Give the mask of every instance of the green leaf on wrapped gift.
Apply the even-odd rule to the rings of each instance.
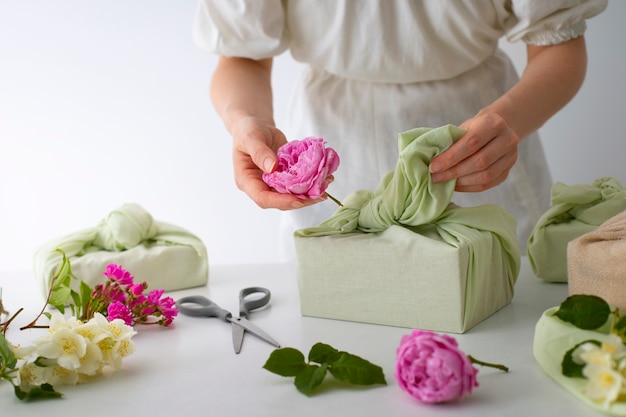
[[[263,368],[269,371],[285,377],[293,376],[297,376],[301,370],[307,367],[304,356],[301,352],[296,349],[287,347],[274,350],[264,365]]]
[[[589,330],[597,329],[606,323],[611,313],[610,307],[606,301],[599,297],[592,295],[572,295],[563,302],[555,314],[559,319],[572,324],[580,329]]]
[[[339,357],[330,364],[329,370],[332,375],[339,380],[353,384],[360,385],[387,384],[385,378],[382,368],[360,357],[341,351]]]
[[[582,371],[586,364],[580,364],[574,361],[573,356],[574,351],[580,346],[586,343],[592,343],[598,346],[602,346],[600,342],[595,340],[588,340],[577,344],[565,353],[561,365],[562,374],[565,376],[574,378],[575,377],[584,378]]]
[[[328,364],[317,365],[313,364],[307,366],[299,371],[295,378],[294,383],[298,391],[308,396],[323,382],[328,368]]]
[[[612,332],[616,334],[622,338],[622,341],[626,341],[626,316],[621,316],[614,325],[612,331]]]

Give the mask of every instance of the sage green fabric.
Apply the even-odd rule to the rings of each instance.
[[[566,352],[577,344],[589,340],[596,340],[601,341],[608,331],[608,326],[597,331],[582,330],[555,317],[554,313],[558,310],[558,306],[546,310],[536,324],[533,345],[533,352],[535,359],[544,372],[552,379],[577,398],[591,407],[608,415],[621,416],[626,416],[626,403],[616,403],[607,408],[589,399],[584,393],[584,387],[587,381],[583,378],[570,378],[561,374],[561,363]]]
[[[34,273],[46,297],[50,284],[60,264],[62,256],[56,249],[63,250],[70,260],[73,273],[80,279],[92,286],[103,281],[102,274],[109,263],[119,264],[135,276],[136,282],[146,281],[151,289],[159,289],[172,290],[204,285],[208,282],[208,255],[204,244],[198,237],[183,228],[155,220],[144,208],[137,204],[126,204],[106,215],[97,226],[81,230],[50,241],[40,246],[34,254]]]
[[[569,242],[584,234],[594,230],[605,221],[626,209],[626,191],[619,181],[611,177],[604,177],[595,180],[591,185],[575,185],[569,186],[562,183],[557,183],[552,187],[551,206],[539,219],[528,240],[527,253],[532,270],[536,276],[547,281],[556,282],[567,282],[567,246]]]
[[[466,279],[468,284],[460,302],[465,306],[468,321],[474,320],[473,314],[488,306],[510,302],[520,266],[520,253],[516,238],[516,220],[497,204],[463,208],[451,203],[456,181],[433,183],[428,168],[431,159],[451,145],[464,134],[464,130],[452,125],[435,128],[417,128],[398,135],[399,156],[395,170],[385,175],[376,191],[359,190],[347,196],[334,214],[316,227],[302,229],[295,232],[297,259],[307,258],[297,241],[319,237],[342,236],[369,234],[371,239],[375,239],[392,226],[401,226],[416,233],[433,234],[437,237],[429,240],[431,245],[437,245],[441,241],[452,247],[468,247],[467,268],[457,280]],[[486,276],[494,281],[494,286],[503,285],[504,290],[498,294],[495,290],[489,298],[478,292],[472,291],[473,283],[481,281]],[[339,251],[345,262],[355,262],[362,257],[357,253],[348,253],[341,249],[349,246],[342,244],[334,245],[327,239],[323,239],[328,251]],[[400,250],[392,244],[376,251],[376,262],[395,259],[394,253]],[[326,263],[318,261],[318,270],[308,261],[305,275],[312,277],[331,273]],[[384,279],[379,276],[373,277],[368,276],[369,271],[359,268],[359,274],[353,280],[354,288],[359,287],[359,282]],[[388,266],[391,274],[394,268],[402,269],[404,265]],[[443,259],[430,259],[430,263],[449,260]],[[499,276],[491,276],[492,271],[498,271]],[[453,262],[458,262],[458,255],[454,256]],[[464,284],[457,281],[457,286]]]

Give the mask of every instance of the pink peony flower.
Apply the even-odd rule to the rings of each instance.
[[[330,182],[328,178],[337,170],[340,162],[338,154],[331,148],[325,148],[325,142],[322,138],[308,137],[302,140],[290,141],[277,150],[278,164],[276,170],[271,173],[264,173],[262,177],[264,182],[278,192],[292,194],[302,199],[317,198],[323,195]]]
[[[411,334],[403,336],[397,351],[397,356],[395,377],[402,389],[422,402],[431,403],[437,403],[449,401],[469,395],[478,384],[476,377],[478,370],[473,366],[469,357],[460,350],[455,339],[447,335],[438,334],[430,331],[414,330]]]

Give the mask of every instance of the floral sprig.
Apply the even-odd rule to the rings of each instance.
[[[58,397],[62,394],[54,389],[54,385],[72,385],[85,382],[103,373],[104,368],[121,369],[122,359],[134,352],[135,347],[131,339],[136,333],[132,324],[157,324],[169,327],[178,313],[174,300],[163,296],[164,290],[153,290],[146,294],[147,282],[135,283],[133,275],[118,265],[109,264],[103,274],[108,280],[92,289],[81,279],[78,292],[71,288],[71,282],[74,278],[69,260],[61,250],[62,260],[58,271],[52,281],[50,290],[43,308],[33,321],[19,330],[45,328],[48,332],[31,345],[26,347],[14,346],[7,341],[6,334],[9,326],[22,309],[18,311],[0,325],[0,377],[13,385],[15,394],[20,399],[32,399]],[[46,310],[47,305],[51,305],[59,311],[51,313]],[[38,324],[42,317],[50,319],[47,325]],[[65,311],[68,304],[72,314],[66,318]],[[1,304],[0,311],[6,313]]]
[[[598,331],[599,338],[581,342],[574,346],[565,353],[561,365],[562,374],[567,377],[576,378],[586,378],[584,392],[587,397],[607,408],[613,403],[626,401],[626,348],[624,344],[626,340],[626,316],[622,314],[618,308],[613,308],[604,300],[598,296],[579,294],[568,297],[554,314],[558,318],[584,330],[594,330]],[[608,323],[608,332],[605,330]]]
[[[503,365],[484,362],[476,359],[460,350],[456,339],[448,335],[422,330],[413,330],[411,334],[403,336],[397,351],[396,369],[395,376],[400,388],[418,400],[425,403],[441,403],[463,398],[471,393],[478,385],[476,378],[478,371],[472,364],[492,367],[508,372],[508,368]]]
[[[294,384],[299,392],[308,396],[313,395],[324,380],[328,372],[338,380],[348,384],[360,386],[381,384],[386,386],[386,381],[382,368],[358,356],[338,350],[327,344],[317,343],[311,347],[308,356],[308,361],[306,361],[303,353],[294,348],[287,347],[274,350],[262,368],[285,377],[295,377]]]

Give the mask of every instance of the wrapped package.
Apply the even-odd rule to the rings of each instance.
[[[205,246],[197,236],[182,228],[156,220],[138,204],[126,204],[107,215],[97,226],[75,232],[48,242],[39,247],[34,256],[34,269],[35,275],[46,297],[50,288],[51,281],[57,272],[63,256],[57,249],[62,250],[70,261],[73,274],[92,287],[105,281],[103,274],[108,264],[118,264],[135,276],[135,282],[147,282],[150,289],[163,289],[167,291],[206,285],[208,281],[208,258]],[[78,289],[78,283],[76,279],[74,283]]]
[[[595,295],[626,312],[626,210],[608,220],[599,226],[593,231],[580,236],[569,243],[567,249],[568,287],[570,295],[579,294]]]
[[[626,209],[626,191],[616,179],[609,177],[604,177],[596,180],[590,185],[577,185],[569,186],[558,182],[552,187],[551,206],[539,219],[528,240],[527,253],[532,270],[536,276],[547,281],[556,282],[567,282],[567,246],[569,242],[584,234],[592,231],[605,221]]]
[[[601,341],[609,333],[610,319],[604,326],[597,330],[583,330],[569,323],[563,321],[554,315],[559,307],[552,307],[544,312],[536,325],[533,343],[533,354],[539,366],[550,378],[572,394],[576,398],[606,415],[619,416],[626,416],[626,403],[618,402],[606,407],[601,402],[592,400],[585,392],[586,378],[563,376],[562,371],[562,362],[565,354],[576,345],[591,340]]]
[[[500,206],[490,205],[462,208],[451,202],[456,182],[433,183],[427,168],[430,160],[461,137],[465,130],[449,125],[434,129],[420,128],[398,134],[399,154],[397,167],[385,176],[375,191],[359,190],[349,195],[332,217],[315,227],[298,230],[294,235],[301,311],[303,315],[360,322],[460,333],[465,332],[510,302],[520,266],[519,248],[516,239],[516,220]]]

